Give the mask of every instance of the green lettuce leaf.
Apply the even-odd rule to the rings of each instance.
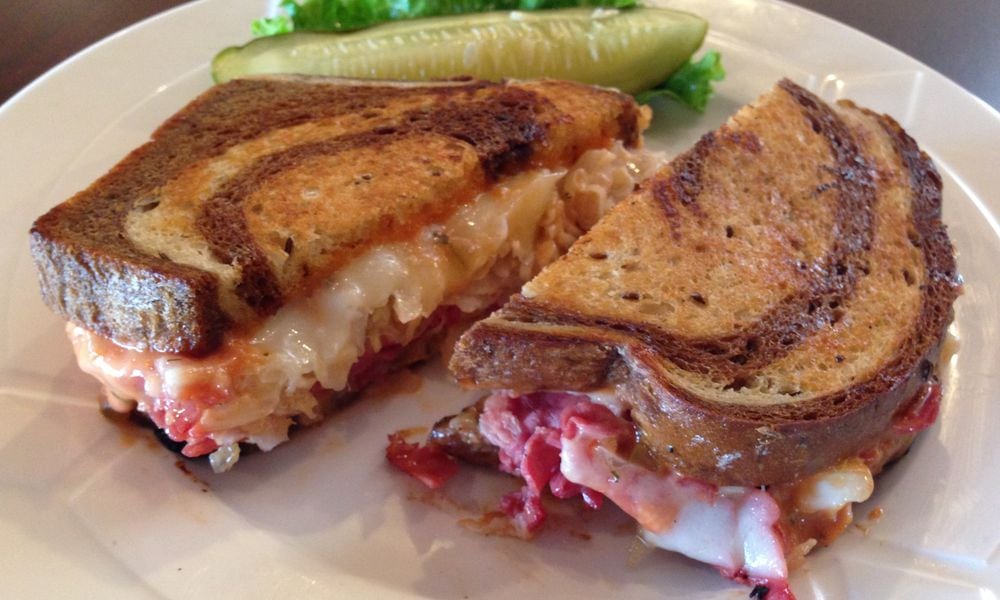
[[[282,0],[280,7],[285,13],[275,17],[259,19],[252,24],[252,31],[255,36],[265,36],[298,31],[350,31],[368,27],[389,21],[497,10],[538,10],[582,6],[625,8],[636,6],[638,0]]]
[[[714,91],[711,81],[721,81],[726,75],[721,63],[721,56],[715,49],[705,53],[699,61],[692,59],[687,64],[676,71],[662,84],[652,89],[636,95],[636,100],[640,103],[648,103],[651,99],[659,96],[672,98],[690,107],[699,112],[703,112]]]
[[[275,17],[267,17],[255,20],[251,25],[251,31],[253,36],[258,37],[263,37],[293,32],[293,24],[291,18],[287,15],[283,14]]]

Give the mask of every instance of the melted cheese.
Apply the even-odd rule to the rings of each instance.
[[[320,418],[320,405],[310,390],[317,385],[328,390],[345,390],[352,366],[367,352],[378,352],[385,343],[405,345],[414,339],[425,319],[441,306],[454,305],[467,314],[487,309],[560,255],[602,212],[629,194],[637,183],[655,172],[663,157],[652,153],[630,151],[618,144],[609,149],[587,151],[570,169],[538,171],[508,178],[460,209],[444,222],[426,227],[414,239],[372,247],[335,274],[320,291],[287,304],[249,336],[228,338],[222,351],[201,359],[127,350],[75,326],[68,326],[81,368],[105,383],[112,407],[129,410],[135,403],[175,440],[188,442],[184,452],[193,456],[214,451],[212,463],[217,470],[226,470],[238,459],[238,442],[252,442],[266,451],[285,440],[292,421],[307,422]]]
[[[672,472],[654,472],[620,457],[603,442],[599,428],[579,419],[563,429],[560,471],[570,481],[602,493],[636,520],[643,529],[643,539],[650,544],[716,566],[731,576],[741,575],[764,580],[779,581],[787,578],[783,547],[776,525],[780,516],[780,508],[766,492],[755,488],[728,487],[720,488],[689,479]],[[567,437],[566,428],[574,433]]]
[[[717,567],[730,577],[783,583],[787,578],[786,552],[780,531],[782,518],[792,515],[813,527],[843,530],[845,513],[853,503],[868,500],[873,490],[873,478],[870,470],[860,458],[848,459],[823,471],[788,485],[791,494],[775,496],[759,488],[741,487],[718,487],[687,478],[670,471],[654,472],[616,454],[599,425],[571,416],[571,424],[563,426],[559,469],[568,481],[588,487],[603,494],[638,522],[643,540],[650,545],[676,552]],[[595,404],[615,406],[606,390],[590,398]],[[799,551],[807,552],[816,542],[810,539]]]
[[[676,552],[719,567],[729,574],[741,573],[752,578],[779,580],[787,576],[785,551],[775,528],[778,515],[795,515],[810,526],[822,530],[835,530],[838,535],[850,520],[843,522],[844,511],[854,503],[868,500],[873,490],[873,476],[863,462],[856,458],[847,460],[792,485],[792,504],[779,502],[768,493],[756,488],[736,487],[723,487],[707,498],[690,497],[683,501],[672,526],[662,530],[643,529],[642,538],[651,545]],[[660,493],[668,493],[669,479],[659,475],[654,484],[662,488]],[[799,551],[804,554],[815,545],[816,540],[808,540]]]
[[[793,494],[793,501],[796,509],[802,513],[808,514],[824,512],[834,514],[850,504],[865,501],[870,497],[874,489],[874,480],[870,470],[858,457],[843,461],[837,465],[807,478],[796,484]]]

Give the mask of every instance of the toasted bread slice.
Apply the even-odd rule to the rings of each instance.
[[[287,299],[307,294],[344,264],[373,244],[407,238],[432,221],[446,217],[506,174],[537,167],[566,167],[588,149],[607,146],[616,138],[634,146],[649,115],[624,94],[565,82],[490,83],[479,81],[403,84],[285,76],[271,76],[237,80],[212,88],[162,125],[147,144],[134,151],[97,182],[38,219],[31,230],[31,246],[46,303],[63,317],[118,344],[140,350],[204,355],[218,348],[226,331],[247,327],[274,313]]]
[[[756,486],[794,481],[855,455],[890,430],[893,418],[932,375],[960,285],[952,248],[941,220],[941,180],[932,163],[895,121],[843,101],[832,107],[786,79],[668,165],[575,244],[567,255],[543,271],[503,308],[468,331],[459,342],[450,366],[460,382],[479,387],[519,390],[589,390],[618,385],[653,463],[688,476],[722,485]]]

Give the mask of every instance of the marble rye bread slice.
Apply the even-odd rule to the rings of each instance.
[[[640,191],[611,211],[562,258],[529,282],[506,306],[468,331],[459,342],[450,367],[460,382],[482,388],[585,391],[619,385],[653,463],[721,485],[756,486],[796,480],[871,446],[891,428],[892,418],[932,376],[960,286],[952,247],[941,219],[941,180],[932,162],[894,120],[843,101],[831,106],[785,79],[647,181]]]
[[[132,152],[99,180],[38,219],[30,231],[31,246],[45,302],[61,316],[125,347],[204,356],[219,347],[227,331],[252,325],[276,311],[289,298],[308,293],[344,263],[373,244],[407,238],[431,221],[442,218],[506,175],[533,168],[571,165],[587,149],[609,146],[614,138],[634,146],[649,114],[623,93],[556,81],[496,83],[468,80],[415,84],[358,81],[296,76],[265,76],[234,81],[211,88],[159,127],[149,142]]]

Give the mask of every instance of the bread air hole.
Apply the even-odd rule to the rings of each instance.
[[[716,356],[720,356],[726,353],[728,349],[726,346],[719,344],[706,344],[702,349],[708,354]]]
[[[652,315],[666,315],[675,312],[676,308],[672,303],[668,302],[659,303],[651,301],[642,301],[637,308],[641,314]]]
[[[747,378],[743,377],[737,377],[724,386],[724,390],[734,391],[738,392],[748,387],[749,382]]]
[[[157,208],[160,204],[160,200],[156,198],[148,197],[136,201],[133,207],[136,210],[144,213]]]
[[[745,394],[779,394],[793,397],[801,395],[802,391],[799,385],[792,381],[777,381],[769,376],[757,374],[750,376],[738,376],[721,386],[723,390]]]

